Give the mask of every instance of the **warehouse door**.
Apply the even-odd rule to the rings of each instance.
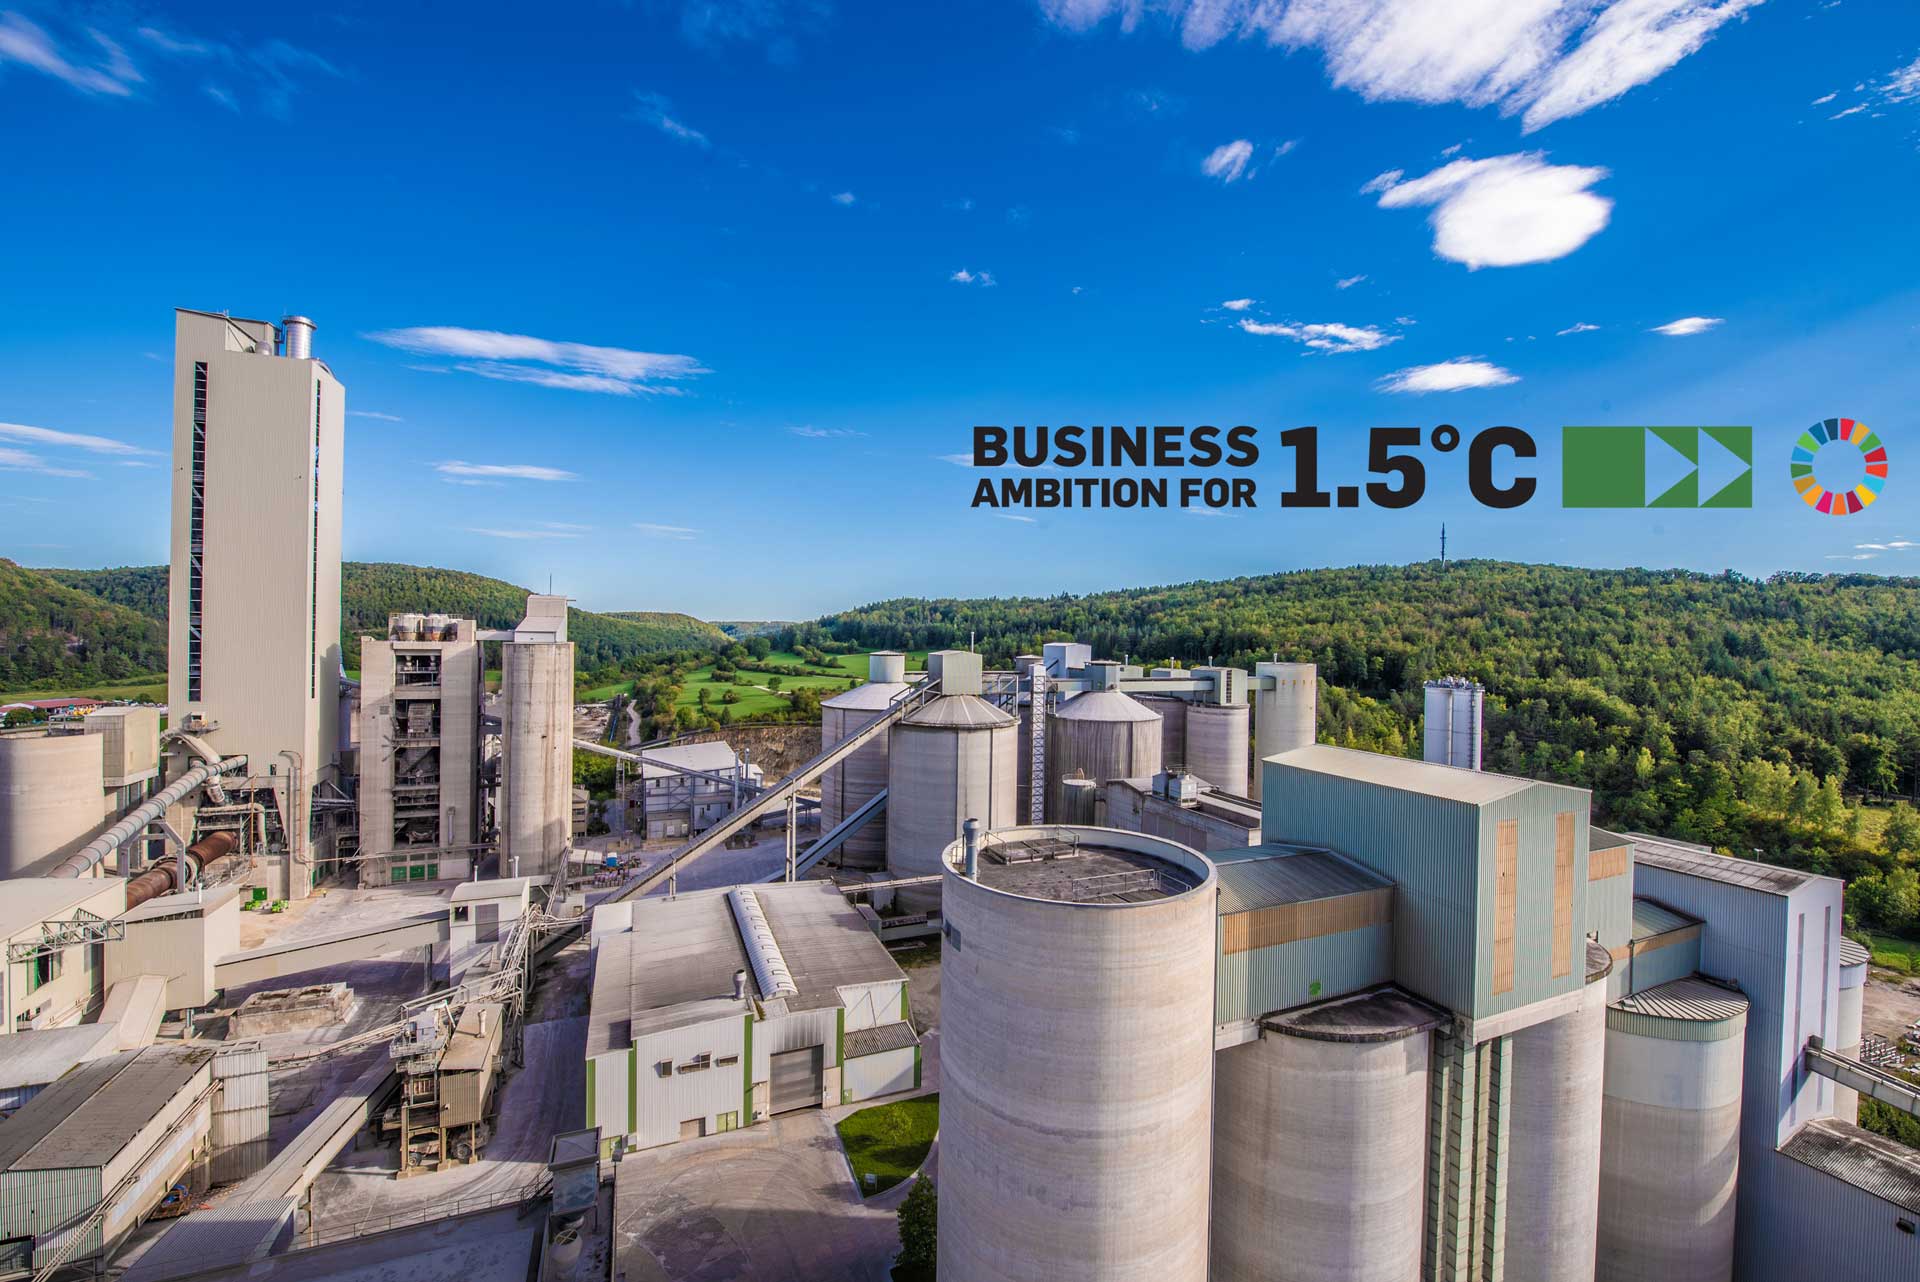
[[[823,1046],[814,1047],[771,1055],[770,1082],[771,1109],[774,1114],[821,1105],[824,1087],[823,1072]]]

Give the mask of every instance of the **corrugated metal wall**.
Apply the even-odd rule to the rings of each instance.
[[[839,990],[845,1005],[844,1031],[856,1031],[899,1022],[905,1017],[903,998],[905,980],[877,984],[843,987]]]
[[[217,1185],[245,1178],[261,1167],[269,1155],[269,1083],[266,1051],[256,1043],[223,1050],[214,1059],[214,1075],[221,1082],[211,1121],[211,1178]]]
[[[1391,980],[1393,969],[1393,927],[1388,921],[1349,931],[1229,953],[1222,938],[1216,973],[1216,1023],[1238,1022]],[[1224,936],[1226,919],[1216,932]]]
[[[634,1041],[632,1078],[618,1083],[624,1093],[631,1087],[631,1100],[621,1099],[622,1112],[630,1102],[634,1112],[629,1132],[641,1148],[676,1141],[683,1121],[702,1118],[710,1134],[720,1130],[720,1115],[741,1111],[743,1094],[744,1021],[735,1014],[725,1018],[643,1036]],[[710,1067],[682,1073],[679,1069],[701,1055],[708,1055]],[[675,1068],[663,1077],[658,1066],[670,1060]],[[724,1064],[718,1062],[730,1058],[735,1062]]]
[[[843,1097],[854,1102],[910,1090],[916,1086],[917,1046],[847,1060],[843,1067]]]

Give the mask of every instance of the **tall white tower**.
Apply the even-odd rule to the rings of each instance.
[[[293,898],[305,897],[330,839],[322,835],[318,852],[312,818],[313,790],[338,781],[337,747],[344,391],[327,366],[311,356],[312,321],[288,316],[281,325],[180,308],[176,313],[169,667],[169,725],[206,722],[208,743],[223,756],[245,754],[249,764],[238,792],[266,804],[286,856],[267,861],[270,889]]]

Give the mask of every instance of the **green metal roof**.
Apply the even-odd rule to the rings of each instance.
[[[1700,924],[1699,919],[1680,912],[1654,900],[1636,897],[1633,901],[1633,938],[1637,940],[1664,934]]]

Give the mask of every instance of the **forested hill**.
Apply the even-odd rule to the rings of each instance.
[[[143,675],[164,667],[166,643],[165,626],[141,612],[66,585],[0,557],[0,690],[30,688],[47,682],[74,679],[86,681],[115,680]]]
[[[482,628],[508,628],[523,618],[528,590],[497,579],[461,571],[388,563],[342,562],[342,637],[348,668],[358,668],[359,637],[383,633],[390,613],[402,611],[441,612],[475,619]],[[652,612],[602,614],[574,608],[569,611],[569,636],[577,644],[576,665],[582,670],[644,654],[693,649],[714,649],[726,643],[726,635],[713,625],[683,614]],[[138,613],[161,626],[159,658],[137,672],[163,669],[169,571],[163,565],[96,570],[25,571]],[[91,679],[104,673],[75,668],[30,674],[33,680]],[[1,688],[26,681],[0,682]],[[0,615],[1,629],[10,615]]]
[[[1046,599],[893,600],[827,617],[820,624],[839,641],[909,650],[965,645],[972,631],[993,663],[1064,637],[1092,643],[1096,653],[1144,664],[1215,662],[1247,668],[1265,658],[1317,661],[1324,683],[1322,739],[1417,755],[1422,680],[1447,674],[1473,677],[1488,687],[1487,768],[1592,787],[1602,816],[1614,824],[1651,826],[1716,844],[1796,848],[1813,865],[1854,843],[1844,834],[1760,831],[1754,815],[1787,811],[1830,776],[1850,790],[1911,794],[1920,760],[1920,583],[1913,579],[1779,575],[1765,581],[1674,572],[1586,570],[1485,561],[1311,571]]]

